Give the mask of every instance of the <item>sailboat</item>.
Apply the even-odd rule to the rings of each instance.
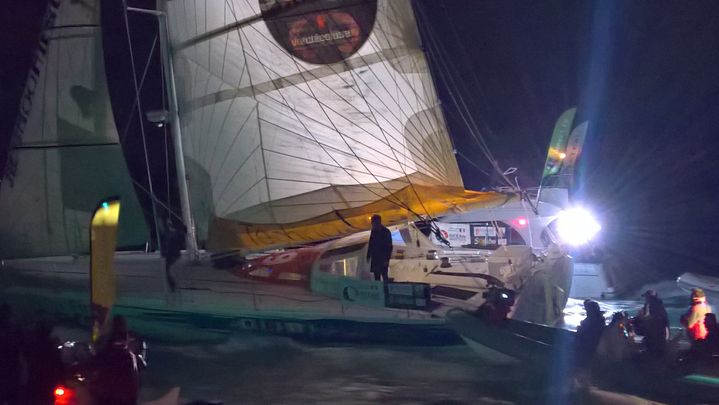
[[[413,222],[501,206],[515,199],[515,193],[469,191],[464,188],[421,43],[410,1],[263,1],[240,3],[173,1],[159,4],[159,10],[128,10],[155,15],[159,20],[169,104],[166,121],[173,131],[182,213],[175,213],[187,227],[187,253],[174,269],[179,291],[169,290],[162,257],[155,253],[123,252],[115,255],[118,295],[114,310],[127,316],[137,332],[176,339],[221,336],[241,330],[310,338],[431,344],[459,342],[436,309],[454,301],[427,296],[430,283],[416,276],[441,267],[439,251]],[[25,98],[30,101],[15,134],[16,167],[12,181],[2,181],[0,203],[3,213],[22,212],[0,218],[0,255],[3,259],[2,297],[29,311],[41,311],[84,321],[87,317],[87,225],[96,200],[112,194],[123,199],[117,246],[141,246],[148,234],[120,149],[118,131],[111,117],[102,57],[98,2],[52,2]],[[395,232],[395,263],[412,263],[402,280],[400,265],[393,265],[394,277],[407,283],[390,284],[385,295],[383,284],[368,279],[363,257],[371,215],[379,213]],[[531,262],[532,252],[519,248],[481,263],[498,271],[490,282],[504,282],[521,261]],[[309,264],[305,286],[291,285],[306,280],[292,270],[282,284],[257,281],[261,274],[282,274],[276,270],[303,257]],[[212,254],[231,252],[247,260],[227,271],[211,267]],[[566,254],[558,250],[544,263],[566,263]],[[542,311],[544,323],[554,322],[557,311]],[[486,276],[477,288],[486,288]],[[561,275],[572,271],[563,265]]]

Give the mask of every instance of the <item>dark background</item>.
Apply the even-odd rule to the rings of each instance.
[[[600,244],[608,264],[629,287],[690,271],[719,274],[719,164],[717,158],[719,117],[719,1],[668,2],[551,0],[536,2],[467,0],[423,0],[415,2],[422,34],[467,188],[477,189],[499,185],[449,93],[464,101],[501,168],[517,167],[520,185],[530,187],[538,184],[554,122],[565,109],[578,106],[578,121],[590,120],[590,128],[581,161],[575,199],[593,208],[604,224]],[[0,20],[0,158],[3,162],[27,71],[32,59],[46,0],[17,1],[4,0]],[[137,138],[140,122],[132,108],[131,66],[127,63],[128,43],[121,1],[103,1],[106,59],[118,130],[128,130],[124,145],[133,176],[141,184],[147,184],[142,147]],[[130,17],[137,75],[141,77],[153,38],[153,23],[146,17]],[[149,157],[160,198],[173,200],[173,190],[167,192],[163,130],[145,126],[154,133]],[[162,107],[159,63],[154,63],[143,89],[143,111]],[[150,200],[140,192],[146,206]]]

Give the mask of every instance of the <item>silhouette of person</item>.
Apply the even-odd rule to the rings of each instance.
[[[371,219],[372,227],[370,236],[366,260],[370,261],[370,270],[374,275],[374,279],[378,280],[382,279],[385,283],[389,281],[388,274],[389,263],[391,256],[393,247],[391,233],[388,228],[382,225],[381,219],[380,215],[374,214]]]
[[[181,250],[184,245],[184,236],[182,230],[177,228],[172,218],[168,217],[161,241],[161,253],[165,260],[165,269],[166,281],[172,293],[176,290],[176,280],[172,270],[172,266],[181,257]]]
[[[95,360],[96,379],[93,385],[93,392],[98,403],[110,405],[136,405],[140,387],[138,356],[134,351],[135,340],[128,329],[124,316],[114,316],[112,330],[105,344],[100,349]]]

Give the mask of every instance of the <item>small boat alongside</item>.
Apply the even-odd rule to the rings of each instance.
[[[561,381],[565,384],[578,384],[576,390],[590,390],[599,389],[626,393],[656,400],[674,403],[714,403],[719,396],[719,357],[708,358],[701,364],[679,359],[666,362],[649,360],[640,355],[613,366],[600,365],[596,357],[589,367],[578,365],[577,358],[579,353],[575,352],[576,332],[570,330],[510,319],[490,320],[485,313],[455,309],[447,313],[448,323],[482,359],[495,364],[514,364],[534,370],[540,374],[562,373]]]

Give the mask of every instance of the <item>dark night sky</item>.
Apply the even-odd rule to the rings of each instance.
[[[719,164],[717,157],[719,122],[719,8],[718,2],[558,1],[531,2],[463,0],[421,2],[420,16],[429,21],[423,34],[432,34],[451,63],[455,80],[502,168],[519,166],[519,180],[523,186],[534,186],[538,183],[554,121],[564,109],[578,105],[578,121],[590,119],[590,130],[582,158],[576,199],[593,206],[603,221],[603,247],[621,268],[621,277],[633,284],[661,277],[673,277],[685,271],[719,273],[719,222],[717,215],[719,196]],[[447,94],[447,80],[439,76],[439,89],[455,144],[466,156],[477,156],[476,164],[490,171]],[[459,161],[468,187],[480,188],[488,181],[461,157]]]
[[[575,196],[593,206],[604,222],[603,247],[619,263],[627,280],[634,283],[662,277],[672,277],[685,271],[719,272],[719,225],[717,205],[719,198],[719,164],[716,157],[719,144],[719,1],[668,2],[547,0],[538,2],[466,0],[423,0],[418,2],[426,48],[430,51],[432,70],[451,69],[451,76],[502,168],[519,167],[519,182],[527,187],[538,183],[554,121],[564,109],[577,105],[579,120],[590,119],[590,130],[580,168],[580,184]],[[13,62],[0,64],[0,139],[6,141],[19,94],[12,93],[24,79],[39,21],[43,0],[20,2],[5,0],[4,12],[0,14],[0,58]],[[487,172],[489,167],[449,98],[447,76],[440,74],[435,77],[456,148]],[[459,157],[467,188],[479,189],[491,185],[491,179]],[[436,47],[428,46],[427,34],[434,39]]]

